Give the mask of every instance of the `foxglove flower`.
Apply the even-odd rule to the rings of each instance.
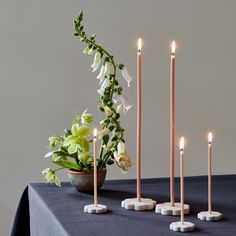
[[[127,172],[128,170],[132,165],[132,161],[129,156],[126,152],[126,150],[125,143],[121,142],[119,142],[117,146],[117,148],[118,150],[113,153],[114,155],[114,157],[118,165],[122,170],[122,171]]]
[[[102,67],[101,67],[99,75],[98,74],[97,79],[101,80],[100,81],[99,83],[101,84],[103,81],[105,76],[104,73],[105,67],[103,64]]]
[[[99,68],[101,61],[101,53],[100,52],[96,52],[94,57],[94,61],[92,65],[90,66],[93,68],[93,72],[94,72]]]
[[[113,95],[113,101],[116,105],[120,100],[120,95],[119,95],[115,93]]]
[[[110,129],[109,128],[105,128],[99,132],[98,135],[98,139],[102,139],[102,138],[110,133]]]
[[[133,77],[131,76],[130,75],[127,69],[124,67],[121,72],[122,72],[123,78],[127,81],[128,85],[129,88],[130,86],[130,82],[132,81]]]
[[[100,94],[102,96],[106,88],[110,85],[110,81],[107,79],[105,79],[102,84],[100,88],[100,89],[97,90],[98,94]]]
[[[110,107],[106,106],[104,108],[105,113],[107,117],[111,116],[113,113]]]
[[[89,49],[87,54],[90,55],[92,55],[94,52],[93,48],[91,48]]]
[[[127,113],[127,112],[132,106],[129,101],[127,96],[125,95],[121,95],[120,98],[121,101],[124,109],[124,112]]]
[[[90,50],[89,46],[88,46],[84,48],[83,52],[84,54],[88,54],[89,50]]]
[[[122,114],[124,110],[123,105],[121,104],[117,106],[117,112],[118,114]]]
[[[114,68],[111,62],[106,62],[105,64],[104,75],[106,76],[114,74]]]
[[[103,145],[103,147],[107,150],[111,150],[115,144],[115,142],[114,141],[110,141],[110,139],[106,145]]]

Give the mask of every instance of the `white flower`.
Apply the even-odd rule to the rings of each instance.
[[[88,46],[84,48],[83,52],[84,54],[88,54],[89,50],[90,50],[89,46]]]
[[[117,112],[118,114],[122,114],[124,110],[123,105],[121,104],[117,106]]]
[[[129,101],[127,96],[125,95],[121,95],[120,98],[121,101],[125,112],[126,113],[132,106]]]
[[[97,79],[101,80],[100,81],[100,83],[102,83],[104,79],[104,73],[105,67],[103,64],[102,67],[101,67],[99,75],[98,74]]]
[[[121,142],[119,142],[117,147],[118,151],[116,151],[112,154],[114,154],[114,157],[118,165],[122,170],[122,171],[127,172],[128,170],[132,165],[132,161],[128,154],[127,155],[126,150],[125,143]]]
[[[130,82],[132,81],[133,77],[131,76],[130,75],[127,69],[124,67],[121,72],[122,72],[122,74],[124,78],[127,82],[128,83],[128,87],[130,87]]]
[[[112,63],[110,62],[106,62],[105,64],[104,75],[106,76],[114,74],[114,68]]]
[[[98,135],[98,139],[102,139],[102,138],[110,133],[110,129],[109,128],[105,128],[99,132]]]
[[[105,105],[104,109],[106,116],[111,116],[113,113],[110,107],[106,106]]]
[[[124,142],[119,142],[117,146],[118,152],[119,154],[127,152],[126,151],[126,147]]]
[[[99,68],[101,61],[101,53],[100,52],[96,52],[94,57],[94,61],[92,65],[90,66],[93,68],[93,72],[94,72]]]
[[[94,52],[93,48],[91,48],[89,49],[87,54],[90,55],[92,55]]]
[[[116,105],[120,100],[120,95],[119,95],[115,93],[113,95],[113,101]]]
[[[109,140],[107,144],[107,145],[102,146],[107,150],[111,150],[113,147],[115,143],[114,141]]]
[[[100,88],[100,89],[97,90],[97,91],[100,95],[104,95],[103,94],[106,88],[110,85],[110,81],[107,79],[105,79],[102,84]]]

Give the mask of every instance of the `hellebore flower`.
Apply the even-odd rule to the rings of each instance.
[[[87,113],[87,108],[83,113],[81,117],[81,121],[83,125],[88,125],[92,123],[93,119],[92,114]]]
[[[125,112],[126,113],[132,106],[129,101],[127,96],[125,95],[121,95],[120,98],[121,101]]]
[[[102,138],[110,133],[110,129],[109,128],[105,128],[99,132],[98,135],[98,139],[102,139]]]
[[[101,53],[100,52],[96,52],[94,57],[94,61],[92,65],[90,66],[93,68],[93,72],[94,72],[99,68],[101,61]]]
[[[130,82],[132,81],[133,77],[131,76],[130,75],[127,69],[124,67],[121,72],[122,72],[123,78],[127,81],[128,85],[129,88],[130,86]]]
[[[109,108],[111,107],[105,106],[104,109],[106,116],[111,116],[113,113],[111,109]]]
[[[106,88],[110,85],[110,81],[107,79],[105,79],[102,84],[100,88],[100,89],[97,90],[98,94],[103,95],[104,92]]]
[[[42,174],[46,180],[47,183],[54,183],[59,187],[61,187],[61,184],[58,178],[55,173],[56,172],[51,169],[51,168],[47,168],[43,170],[42,173]]]
[[[114,157],[118,165],[122,170],[122,171],[127,172],[128,170],[132,165],[132,161],[128,154],[127,155],[126,150],[125,143],[121,142],[119,142],[117,146],[117,148],[118,150],[114,152]]]

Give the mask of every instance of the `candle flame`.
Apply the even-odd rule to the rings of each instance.
[[[213,137],[213,136],[211,132],[209,132],[208,137],[208,143],[212,143]]]
[[[174,40],[173,39],[171,46],[172,54],[175,54],[176,46],[176,44]]]
[[[141,51],[142,47],[142,41],[140,37],[138,40],[138,51]]]
[[[97,134],[98,132],[96,128],[94,128],[93,132],[94,138],[97,138]]]
[[[182,136],[180,140],[180,145],[179,146],[180,150],[184,151],[182,150],[184,150],[184,146],[185,140],[184,142],[184,137]]]

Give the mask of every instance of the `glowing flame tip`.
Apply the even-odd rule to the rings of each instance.
[[[93,134],[96,139],[98,131],[96,130],[98,129],[94,128],[93,133]]]
[[[211,143],[213,139],[213,136],[211,132],[209,132],[208,137],[208,142]]]
[[[141,51],[142,47],[142,41],[140,37],[138,40],[138,51]]]
[[[171,46],[172,53],[175,54],[176,46],[176,44],[174,40],[173,39]]]
[[[181,137],[180,141],[180,145],[179,146],[180,150],[184,150],[184,145],[185,141],[184,143],[184,137]]]

